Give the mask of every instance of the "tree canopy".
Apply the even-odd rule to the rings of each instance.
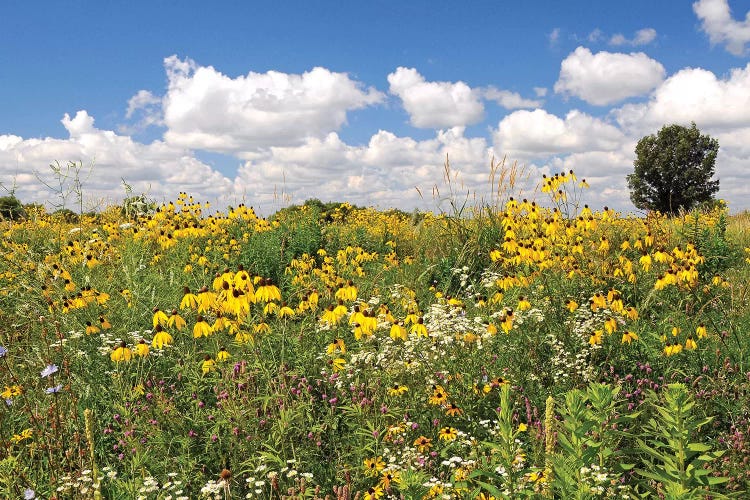
[[[22,203],[13,195],[0,197],[0,220],[16,220],[24,216],[25,212]]]
[[[707,135],[702,135],[694,123],[689,128],[676,124],[665,126],[655,135],[648,135],[638,141],[635,151],[634,172],[626,177],[631,193],[630,198],[637,208],[673,214],[682,209],[689,210],[699,204],[712,200],[719,187],[719,180],[712,180],[719,147],[718,141]]]

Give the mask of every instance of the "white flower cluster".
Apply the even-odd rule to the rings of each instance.
[[[159,498],[165,500],[188,500],[188,496],[184,495],[184,491],[182,487],[182,481],[173,479],[179,474],[175,472],[171,472],[167,474],[169,479],[160,485],[156,479],[150,476],[146,476],[143,481],[143,485],[139,488],[138,493],[137,500],[146,500],[154,498]],[[154,495],[149,494],[154,493]]]
[[[609,472],[595,464],[593,464],[588,467],[585,466],[580,469],[582,483],[589,487],[589,492],[599,498],[615,498],[628,499],[632,498],[626,492],[626,486],[619,482],[618,475]]]

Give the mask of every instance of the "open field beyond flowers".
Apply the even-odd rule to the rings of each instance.
[[[61,216],[30,209],[22,221],[1,221],[0,304],[0,497],[4,498],[340,498],[706,498],[741,497],[750,493],[750,326],[747,215],[730,216],[722,205],[675,218],[626,216],[580,203],[582,182],[570,172],[542,180],[538,203],[509,197],[466,213],[408,213],[317,203],[287,208],[264,220],[243,204],[220,213],[182,193],[175,201],[136,215],[115,206],[89,216]]]

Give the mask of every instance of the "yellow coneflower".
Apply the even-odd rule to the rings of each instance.
[[[216,356],[216,360],[220,362],[223,362],[228,360],[231,356],[231,354],[223,347],[221,347]]]
[[[121,342],[120,346],[115,349],[110,355],[111,360],[115,362],[130,361],[132,357],[132,352],[127,346],[125,342]]]
[[[622,343],[625,344],[625,343],[629,344],[634,340],[638,340],[638,335],[634,332],[630,331],[626,331],[622,336]]]
[[[444,427],[439,430],[438,437],[440,438],[438,439],[449,442],[455,440],[458,435],[458,430],[452,427]]]
[[[696,333],[698,338],[701,339],[706,337],[707,335],[707,331],[705,325],[701,323],[696,329]]]
[[[422,317],[420,317],[415,324],[413,324],[410,330],[410,333],[418,337],[429,337],[428,333]]]
[[[340,338],[337,338],[327,346],[327,354],[330,356],[334,355],[337,350],[342,353],[346,353],[346,348],[344,340]]]
[[[100,331],[99,327],[98,327],[94,325],[89,321],[87,321],[86,324],[85,332],[88,336],[95,333],[99,333]]]
[[[399,471],[393,470],[387,470],[389,471],[384,471],[379,483],[383,488],[388,489],[395,483],[397,484],[400,483],[401,479]]]
[[[503,331],[507,334],[512,330],[513,326],[514,315],[513,310],[507,309],[504,314],[501,318],[501,327]]]
[[[448,398],[448,394],[443,387],[439,385],[434,385],[432,393],[428,400],[429,404],[436,405],[442,405],[446,403]]]
[[[282,302],[282,306],[280,307],[278,311],[277,316],[282,319],[287,318],[291,318],[295,316],[294,310],[289,307],[286,302]]]
[[[143,357],[147,356],[149,352],[149,348],[147,343],[146,343],[144,339],[141,339],[137,345],[136,343],[135,350],[135,354],[141,357]]]
[[[518,304],[517,309],[521,311],[525,311],[531,308],[531,304],[528,299],[524,296],[520,296]]]
[[[216,362],[209,356],[211,355],[205,355],[204,359],[201,365],[202,372],[204,375],[209,373],[210,372],[215,371],[216,367],[215,368]]]
[[[463,410],[461,409],[453,403],[448,403],[446,406],[446,414],[449,416],[453,417],[460,416],[463,412]]]
[[[417,449],[420,453],[424,453],[428,451],[432,446],[432,440],[422,435],[418,437],[418,438],[414,440],[413,444]]]
[[[382,498],[384,494],[383,490],[380,485],[376,485],[369,488],[364,492],[363,496],[363,500],[376,500]]]
[[[337,372],[341,371],[345,368],[346,362],[346,360],[342,358],[334,358],[333,360],[329,361],[334,371]]]
[[[608,334],[612,334],[613,332],[617,330],[617,322],[614,317],[609,317],[605,322],[605,329]]]
[[[203,316],[199,315],[193,329],[193,338],[207,337],[213,333],[211,326],[204,320]]]
[[[271,330],[270,326],[266,323],[262,322],[254,326],[253,329],[255,333],[269,333]]]
[[[364,459],[363,464],[364,462],[365,475],[372,477],[377,477],[381,470],[385,469],[385,464],[383,461],[381,455],[376,457],[368,458]]]
[[[398,340],[407,341],[407,332],[402,323],[398,322],[394,322],[391,327],[389,333],[390,337],[394,340]]]
[[[173,309],[171,314],[168,319],[167,326],[171,327],[175,327],[179,332],[186,327],[186,321],[178,313],[177,309]]]
[[[168,332],[164,331],[161,325],[157,325],[155,328],[156,333],[152,340],[152,345],[154,348],[161,349],[165,346],[171,345],[173,341],[172,336]]]
[[[388,394],[391,396],[399,396],[404,394],[409,391],[407,386],[399,385],[398,383],[394,383],[388,390]]]
[[[694,350],[698,347],[692,336],[690,336],[686,339],[685,344],[685,349],[688,350]]]
[[[153,315],[152,324],[155,329],[158,325],[163,326],[168,325],[168,318],[165,312],[161,310],[156,306],[153,310]]]
[[[593,346],[594,345],[601,345],[603,340],[603,330],[595,330],[591,335],[589,339],[589,344]]]
[[[103,316],[99,316],[100,328],[104,330],[109,329],[112,327],[112,326],[108,320]]]

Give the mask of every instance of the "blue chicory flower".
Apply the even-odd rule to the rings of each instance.
[[[57,372],[58,368],[56,364],[51,364],[46,366],[44,370],[41,371],[41,377],[44,378]]]

